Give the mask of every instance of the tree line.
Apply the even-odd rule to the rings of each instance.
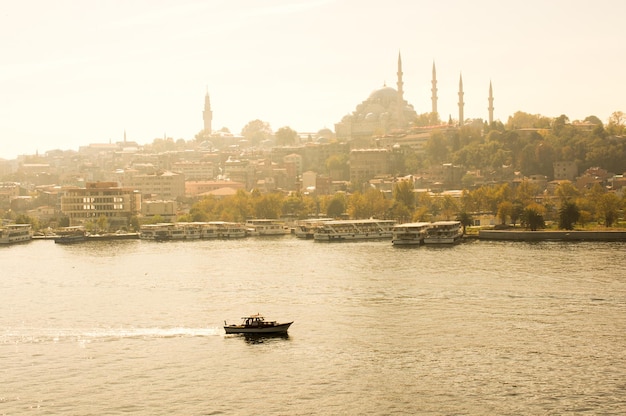
[[[498,185],[482,186],[473,190],[464,190],[456,197],[446,193],[436,194],[425,192],[416,193],[410,181],[398,181],[390,194],[371,188],[363,192],[339,193],[332,195],[313,195],[297,192],[287,195],[278,192],[263,194],[257,190],[250,192],[239,190],[232,196],[221,198],[209,196],[193,204],[188,213],[179,217],[178,221],[225,221],[242,222],[250,218],[283,218],[302,219],[320,217],[362,219],[367,218],[391,219],[401,222],[447,220],[458,219],[465,225],[472,225],[474,216],[484,213],[495,215],[499,224],[507,226],[520,226],[535,230],[550,224],[563,229],[571,229],[593,225],[616,226],[626,204],[626,199],[608,191],[598,184],[585,191],[580,191],[569,183],[560,184],[552,193],[541,192],[537,185],[526,179],[513,189],[508,183]]]

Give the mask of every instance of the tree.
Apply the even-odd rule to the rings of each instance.
[[[426,144],[426,152],[431,159],[437,164],[444,162],[448,156],[448,150],[445,137],[442,132],[438,131],[434,131],[431,135]]]
[[[555,191],[555,195],[559,197],[562,202],[568,201],[581,195],[577,188],[573,186],[571,182],[563,182],[558,185]]]
[[[606,129],[610,135],[623,135],[625,128],[626,115],[621,111],[617,111],[612,113],[609,119],[609,121]]]
[[[598,202],[597,209],[598,217],[603,219],[606,227],[610,227],[617,221],[620,207],[620,199],[613,193],[606,193],[601,196]]]
[[[335,194],[328,204],[326,212],[328,217],[333,218],[339,218],[344,213],[346,208],[345,199],[342,194]]]
[[[244,138],[248,140],[252,145],[257,145],[263,141],[270,138],[272,135],[272,131],[269,123],[257,119],[252,121],[251,121],[242,129],[241,134]]]
[[[462,232],[464,236],[466,233],[466,228],[467,226],[471,226],[473,224],[473,220],[472,215],[467,212],[463,211],[461,212],[460,212],[457,218],[458,221],[460,221],[463,228]]]
[[[258,197],[254,202],[254,211],[257,218],[262,218],[275,219],[279,218],[282,214],[281,207],[282,209],[282,197],[280,194],[276,194],[275,193],[262,195],[259,199]]]
[[[108,231],[109,227],[109,223],[107,217],[103,215],[99,216],[96,223],[97,225],[98,231],[104,232]]]
[[[573,230],[575,223],[579,220],[580,216],[580,212],[578,206],[574,202],[566,201],[560,206],[559,212],[559,228],[569,230]]]
[[[292,145],[296,143],[297,133],[296,131],[287,126],[278,129],[275,134],[276,144],[280,146]]]
[[[534,203],[527,206],[522,213],[521,217],[522,223],[525,227],[530,229],[531,231],[535,231],[540,228],[545,228],[545,223],[543,215],[543,207],[535,203]]]
[[[283,214],[293,215],[300,219],[307,218],[314,209],[312,205],[308,203],[311,199],[309,196],[307,199],[300,193],[295,193],[290,195],[283,201],[282,210]]]
[[[498,211],[497,215],[503,225],[507,223],[506,222],[507,217],[512,217],[513,211],[513,203],[509,201],[502,201],[498,206]]]
[[[395,201],[403,203],[408,209],[412,209],[415,203],[414,188],[412,182],[407,180],[403,180],[396,183],[393,188],[393,195]]]
[[[349,163],[348,165],[349,157],[347,154],[341,154],[337,153],[329,156],[326,162],[326,168],[329,175],[333,180],[340,180],[349,178]]]

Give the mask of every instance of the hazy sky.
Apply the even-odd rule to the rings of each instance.
[[[494,117],[504,122],[517,110],[552,117],[566,114],[572,121],[594,115],[605,122],[614,111],[626,111],[626,55],[624,51],[625,1],[535,0],[515,1],[329,0],[296,1],[292,0],[122,0],[93,1],[89,0],[4,1],[0,13],[0,159],[54,149],[77,150],[80,145],[121,141],[126,130],[127,138],[143,145],[163,136],[191,140],[203,128],[202,113],[207,88],[211,98],[214,130],[226,127],[236,134],[252,119],[267,121],[274,131],[286,125],[299,132],[312,132],[331,127],[385,83],[395,88],[398,51],[402,54],[405,97],[419,114],[431,111],[430,85],[433,60],[437,67],[439,110],[442,119],[458,118],[458,75],[463,74],[466,118],[487,118],[489,81],[494,85]]]

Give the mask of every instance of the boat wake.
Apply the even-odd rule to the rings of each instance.
[[[104,328],[82,329],[61,329],[39,328],[22,328],[14,330],[8,330],[4,333],[0,335],[0,344],[41,343],[81,342],[82,343],[128,339],[149,339],[166,338],[189,337],[204,337],[220,335],[220,328],[216,327],[199,328],[181,327],[175,327],[163,328],[159,327],[137,328]]]

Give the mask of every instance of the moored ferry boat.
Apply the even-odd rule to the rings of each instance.
[[[158,223],[156,224],[145,224],[140,227],[140,238],[146,240],[164,241],[173,240],[185,240],[185,229],[177,224],[171,223]]]
[[[424,239],[424,244],[454,244],[461,241],[463,235],[462,226],[460,221],[439,221],[431,223],[431,224],[427,234]]]
[[[274,219],[250,219],[246,221],[245,226],[246,226],[248,235],[268,236],[283,235],[287,234],[288,230],[282,221]]]
[[[54,238],[54,242],[58,244],[71,244],[76,243],[83,242],[87,240],[87,234],[85,229],[81,226],[70,226],[56,230],[56,235]]]
[[[0,227],[0,244],[10,244],[29,241],[32,239],[32,229],[31,224],[7,224]]]
[[[210,221],[212,222],[202,223],[202,229],[201,238],[205,239],[220,238],[224,239],[231,238],[241,238],[246,237],[246,228],[242,223],[219,221]]]
[[[396,222],[392,220],[365,219],[361,220],[336,220],[323,222],[314,232],[314,239],[317,241],[336,241],[353,240],[376,239],[391,239],[393,235],[393,227]]]
[[[317,218],[313,219],[300,220],[296,223],[294,229],[294,233],[297,238],[308,239],[313,239],[314,237],[315,230],[325,222],[334,220],[331,218]]]
[[[396,224],[393,228],[392,245],[419,245],[423,244],[431,224],[430,222],[414,222],[410,223]]]

